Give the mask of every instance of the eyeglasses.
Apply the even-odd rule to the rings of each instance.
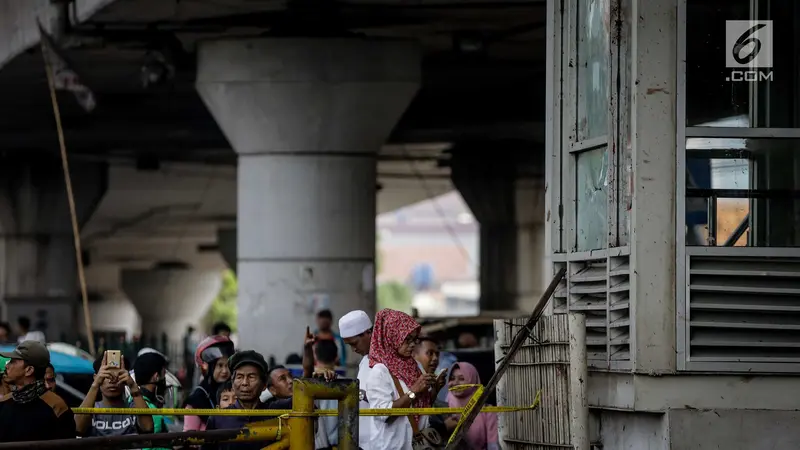
[[[404,341],[404,344],[408,345],[413,343],[416,344],[420,342],[420,340],[419,335],[408,335]]]

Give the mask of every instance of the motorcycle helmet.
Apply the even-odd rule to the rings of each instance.
[[[195,354],[195,362],[197,366],[202,368],[205,363],[207,365],[223,357],[231,356],[234,352],[234,344],[228,337],[216,335],[205,338],[197,347]]]

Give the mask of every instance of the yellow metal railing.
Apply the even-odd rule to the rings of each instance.
[[[470,401],[465,408],[433,408],[359,409],[359,381],[345,379],[328,382],[317,379],[294,379],[293,410],[173,409],[123,408],[73,408],[75,414],[161,415],[166,416],[232,416],[263,417],[267,420],[247,424],[244,428],[236,430],[216,430],[64,440],[0,444],[0,450],[50,450],[76,448],[140,448],[185,445],[200,445],[218,442],[232,442],[273,441],[265,449],[276,450],[306,450],[314,448],[314,417],[338,416],[339,430],[338,450],[358,450],[358,416],[392,416],[460,414],[462,421],[476,405],[476,401],[483,391],[483,386],[466,386],[462,388],[475,388]],[[480,412],[495,413],[508,413],[535,409],[540,402],[541,392],[537,393],[532,405],[521,407],[483,407]],[[338,410],[314,410],[314,402],[318,399],[338,400]],[[461,427],[461,420],[456,429]]]

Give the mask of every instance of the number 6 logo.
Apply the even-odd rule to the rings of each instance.
[[[739,36],[732,48],[732,56],[738,64],[745,65],[753,61],[758,55],[761,49],[762,45],[761,41],[756,37],[750,37],[759,30],[767,26],[765,25],[767,24],[761,23],[751,27]],[[752,43],[753,46],[750,52],[743,56],[741,53],[743,49]]]

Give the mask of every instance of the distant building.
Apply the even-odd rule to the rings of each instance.
[[[395,281],[404,283],[411,287],[417,286],[421,291],[415,295],[413,305],[419,312],[420,316],[473,315],[478,313],[478,293],[477,270],[479,234],[479,226],[458,193],[454,191],[377,217],[377,227],[380,238],[379,249],[381,256],[381,272],[377,274],[378,282]]]

